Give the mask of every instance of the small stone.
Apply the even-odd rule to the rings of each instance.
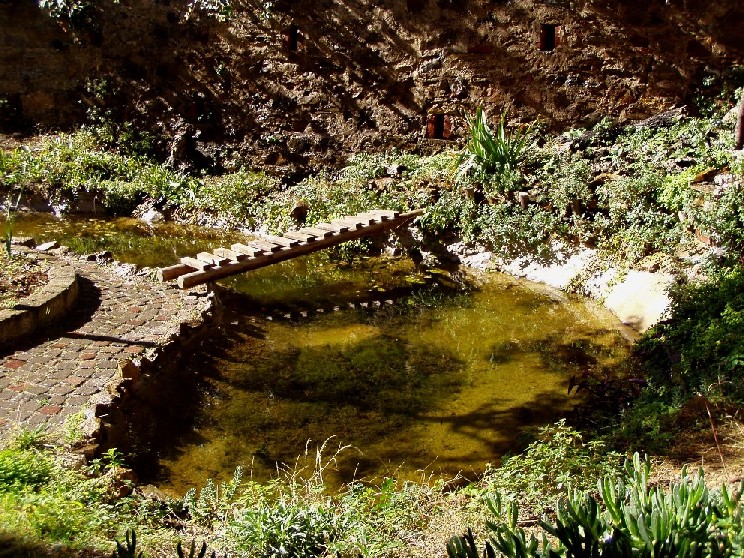
[[[62,409],[62,407],[58,405],[44,405],[39,410],[40,413],[50,416],[58,414]]]
[[[22,236],[12,238],[12,245],[33,248],[36,246],[36,242],[34,238]]]
[[[165,219],[164,215],[158,211],[154,209],[150,209],[144,213],[140,219],[144,222],[150,224],[154,223],[158,223],[164,221]]]
[[[37,246],[36,249],[37,251],[44,252],[54,249],[56,249],[60,247],[59,243],[56,241],[51,241],[49,242],[43,243]]]
[[[26,361],[18,359],[10,359],[5,361],[4,366],[7,368],[16,369],[21,368],[25,363],[26,365]]]

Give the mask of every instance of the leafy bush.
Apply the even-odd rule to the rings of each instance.
[[[115,497],[121,485],[116,479],[114,469],[107,469],[94,476],[87,476],[84,472],[70,470],[53,454],[47,450],[19,449],[11,446],[0,453],[0,532],[11,539],[28,540],[57,544],[61,548],[106,547],[110,544],[106,534],[115,532],[118,526],[131,520],[131,511],[128,507],[129,500]]]
[[[194,13],[199,12],[203,13],[220,21],[225,21],[229,19],[233,11],[232,0],[189,0],[187,9],[186,18],[192,17]]]
[[[74,23],[80,23],[85,17],[92,7],[90,2],[86,0],[37,0],[39,7],[47,12],[53,18],[62,21],[68,21]]]
[[[244,227],[250,229],[258,229],[269,217],[267,209],[270,205],[267,200],[278,190],[279,181],[262,173],[252,173],[244,170],[219,177],[205,177],[194,195],[194,199],[189,205],[195,209],[217,216],[231,225]],[[291,208],[287,208],[287,213]]]
[[[231,508],[235,502],[237,492],[241,485],[243,473],[242,467],[237,467],[234,472],[233,477],[229,482],[216,485],[212,479],[208,479],[205,485],[199,492],[198,496],[195,488],[190,489],[183,498],[183,506],[189,513],[192,519],[199,523],[208,524],[218,521],[224,521],[228,518]]]
[[[744,263],[744,205],[742,201],[744,197],[744,176],[725,186],[719,193],[709,196],[705,203],[698,207],[693,213],[695,220],[700,226],[702,231],[712,235],[715,244],[724,250],[724,259],[734,264],[739,263]]]
[[[724,395],[731,400],[738,402],[744,401],[744,340],[741,334],[744,329],[744,268],[738,267],[725,271],[700,284],[680,284],[671,290],[671,319],[652,328],[637,344],[637,352],[643,358],[651,388],[666,399],[680,404],[696,394]]]
[[[337,535],[335,524],[339,519],[331,509],[317,503],[293,502],[281,499],[275,502],[265,502],[257,506],[247,507],[237,512],[230,526],[229,535],[239,550],[249,551],[262,558],[276,558],[286,556],[301,558],[309,558],[323,554]]]
[[[487,523],[491,535],[486,543],[484,555],[494,558],[497,551],[507,558],[610,557],[674,558],[686,556],[704,558],[740,556],[744,549],[744,527],[741,497],[744,492],[744,483],[730,495],[725,486],[718,493],[711,493],[705,485],[703,474],[691,475],[683,468],[680,480],[667,488],[649,485],[650,464],[636,456],[627,462],[624,478],[606,477],[597,484],[601,498],[578,490],[568,490],[566,499],[559,501],[554,521],[539,521],[540,527],[553,538],[543,536],[541,541],[518,525],[519,510],[515,503],[504,510],[498,497],[488,502],[492,517]],[[462,537],[453,537],[447,545],[448,555],[452,558],[469,558],[478,556],[474,538],[470,532]]]
[[[524,452],[504,459],[501,467],[488,469],[479,483],[470,489],[480,500],[496,493],[506,500],[520,503],[530,516],[539,516],[554,504],[555,500],[570,486],[583,492],[592,490],[603,476],[619,475],[621,471],[621,455],[606,451],[603,442],[597,440],[584,442],[580,433],[562,421],[554,425],[543,427],[539,430],[537,439],[528,446]]]
[[[575,154],[571,156],[557,156],[546,165],[547,169],[543,169],[543,173],[547,174],[544,179],[550,184],[547,195],[548,200],[558,212],[565,210],[572,202],[577,201],[585,207],[591,203],[593,194],[589,187],[591,176],[591,169],[589,163]]]
[[[556,256],[551,242],[552,238],[559,236],[562,227],[559,217],[553,213],[544,211],[534,204],[524,210],[516,204],[508,203],[484,205],[474,220],[470,235],[465,235],[465,240],[471,242],[477,240],[482,242],[500,255],[508,257],[518,257],[527,253],[545,261],[552,261]]]
[[[51,473],[51,464],[44,456],[33,450],[22,450],[6,449],[0,451],[0,492],[18,490],[27,487],[36,487],[43,484],[49,480]]]
[[[148,198],[166,207],[183,205],[193,196],[192,192],[196,187],[195,181],[142,157],[122,155],[103,150],[89,131],[80,131],[73,134],[44,138],[35,149],[19,150],[6,154],[0,178],[0,185],[7,191],[20,188],[43,190],[54,200],[61,201],[73,199],[83,191],[102,194],[104,207],[113,213],[128,213],[139,203]]]

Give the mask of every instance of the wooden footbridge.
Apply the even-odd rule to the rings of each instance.
[[[357,215],[344,217],[297,230],[284,232],[281,236],[264,235],[258,240],[234,244],[229,248],[217,248],[209,252],[202,252],[193,257],[182,257],[179,264],[159,269],[157,274],[159,281],[168,281],[176,279],[179,288],[184,289],[267,266],[314,252],[352,240],[396,228],[423,214],[423,209],[404,213],[386,210],[371,210]]]

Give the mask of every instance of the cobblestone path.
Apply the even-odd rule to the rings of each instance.
[[[5,348],[0,348],[0,432],[21,428],[29,429],[41,426],[54,430],[70,415],[88,409],[94,397],[107,389],[108,384],[117,376],[119,360],[153,356],[158,349],[178,335],[181,324],[200,318],[205,299],[144,278],[118,275],[115,267],[88,262],[74,261],[80,287],[76,306],[54,328]]]

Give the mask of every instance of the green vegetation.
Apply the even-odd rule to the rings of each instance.
[[[128,214],[142,202],[186,218],[205,214],[224,225],[277,232],[292,225],[291,210],[300,203],[308,207],[308,224],[373,207],[387,207],[402,210],[424,207],[428,210],[420,225],[432,238],[446,231],[509,257],[527,254],[547,259],[555,256],[555,240],[567,250],[578,241],[595,245],[608,257],[628,267],[655,253],[672,254],[695,243],[695,232],[708,236],[730,256],[742,252],[744,217],[741,212],[742,162],[731,155],[734,120],[730,115],[692,118],[675,115],[650,124],[619,128],[604,120],[586,132],[579,130],[553,138],[543,138],[539,148],[531,131],[508,131],[504,117],[492,132],[481,110],[472,121],[470,137],[464,152],[448,151],[428,157],[401,153],[355,155],[340,172],[315,175],[287,187],[274,177],[244,169],[218,176],[188,176],[138,154],[147,151],[148,139],[136,140],[137,134],[126,125],[113,125],[107,115],[96,119],[97,124],[73,134],[45,137],[32,148],[3,153],[0,168],[0,189],[7,194],[23,188],[45,192],[56,202],[70,202],[83,191],[95,194],[103,207],[112,214]],[[711,168],[723,171],[729,167],[734,178],[729,185],[700,192],[690,185]],[[119,150],[111,147],[116,144],[143,145],[142,149]],[[390,167],[400,170],[388,176]]]
[[[608,475],[613,477],[620,474],[622,458],[620,454],[607,451],[603,442],[598,440],[584,442],[579,432],[560,421],[554,425],[541,428],[536,439],[520,454],[504,458],[500,467],[489,467],[479,483],[477,492],[480,496],[496,494],[506,501],[517,503],[533,517],[538,517],[549,511],[569,486],[584,493],[592,491],[598,480]]]
[[[12,255],[12,250],[11,248],[13,241],[15,226],[15,222],[20,201],[22,194],[22,190],[18,195],[15,204],[12,201],[9,195],[6,199],[5,204],[5,217],[3,239],[4,246],[9,259]]]
[[[37,0],[39,7],[46,12],[53,18],[59,21],[69,22],[74,24],[89,23],[88,16],[92,8],[91,2],[84,0]]]
[[[224,225],[277,232],[291,226],[294,206],[307,206],[307,224],[375,207],[428,210],[420,222],[425,238],[436,239],[446,233],[512,258],[526,254],[546,260],[581,243],[596,246],[607,259],[629,267],[659,253],[673,256],[684,250],[704,254],[695,237],[708,237],[715,249],[702,259],[705,280],[681,282],[671,291],[671,316],[646,334],[636,347],[641,376],[646,385],[640,398],[614,397],[619,407],[602,411],[613,416],[607,441],[632,449],[666,451],[682,424],[681,419],[695,402],[704,404],[707,414],[744,405],[744,259],[744,160],[732,154],[735,118],[729,101],[694,118],[672,113],[645,123],[621,128],[604,119],[589,130],[573,130],[555,138],[533,138],[533,131],[510,131],[503,116],[494,132],[481,111],[476,114],[464,152],[448,151],[428,157],[401,153],[355,155],[343,170],[309,177],[288,186],[273,177],[245,169],[219,176],[188,176],[145,157],[146,137],[141,149],[116,149],[117,142],[137,136],[128,125],[110,125],[110,115],[94,115],[99,125],[81,131],[42,138],[32,147],[0,153],[0,191],[9,201],[24,191],[42,192],[62,205],[87,191],[112,214],[128,213],[141,204],[155,206],[184,220],[205,214]],[[155,501],[137,495],[123,478],[120,457],[115,451],[76,472],[29,434],[0,452],[0,536],[20,547],[30,544],[59,545],[63,550],[111,550],[113,540],[135,527],[144,550],[137,552],[134,533],[115,552],[154,555],[166,547],[170,553],[180,536],[165,525],[204,539],[217,550],[257,556],[406,556],[414,539],[442,535],[433,525],[435,517],[448,513],[459,530],[468,522],[481,534],[484,506],[491,512],[485,555],[532,556],[734,556],[743,553],[741,491],[708,491],[701,475],[682,474],[682,479],[666,488],[648,486],[649,464],[636,459],[620,470],[620,458],[599,441],[584,443],[579,433],[562,423],[541,431],[538,440],[463,490],[447,492],[442,481],[414,483],[388,479],[374,486],[358,482],[331,493],[324,484],[320,456],[316,473],[307,481],[290,471],[266,486],[243,478],[241,468],[227,483],[212,483],[179,499]],[[86,3],[39,3],[59,19],[78,17]],[[479,556],[474,534],[451,540],[450,556]],[[519,525],[524,519],[537,523],[550,538],[539,541]],[[191,8],[220,14],[228,3],[190,3]],[[730,175],[720,184],[705,183],[716,173]]]
[[[450,534],[469,523],[481,526],[481,507],[495,492],[520,503],[531,517],[541,513],[563,493],[568,479],[582,469],[584,486],[595,484],[604,474],[620,474],[617,455],[603,455],[596,443],[584,444],[576,431],[561,423],[541,430],[540,439],[529,446],[525,454],[512,456],[503,470],[495,468],[481,480],[461,490],[452,490],[445,481],[422,477],[420,482],[385,479],[377,485],[357,481],[333,491],[324,484],[324,473],[333,467],[339,454],[323,458],[324,446],[316,450],[314,470],[284,469],[275,480],[264,485],[246,478],[240,467],[228,482],[209,482],[199,490],[191,490],[182,498],[152,499],[133,489],[115,449],[85,468],[70,470],[64,456],[47,447],[42,431],[21,433],[0,452],[0,540],[19,552],[33,546],[55,548],[55,555],[67,556],[78,550],[90,555],[96,549],[114,553],[117,558],[132,556],[181,556],[190,547],[197,556],[201,551],[194,541],[204,540],[201,549],[214,548],[218,555],[267,557],[286,556],[396,556],[429,555],[440,552]],[[524,487],[544,487],[544,495],[521,495]],[[185,540],[180,554],[177,546]]]
[[[502,114],[495,133],[491,130],[484,111],[478,107],[475,117],[469,122],[470,136],[459,162],[458,177],[465,177],[469,180],[481,183],[485,194],[489,197],[519,188],[521,180],[520,167],[527,150],[530,137],[529,129],[508,133],[506,126],[506,114]]]
[[[680,480],[671,483],[669,487],[651,486],[649,481],[651,466],[636,454],[633,460],[627,460],[624,477],[607,476],[597,484],[600,497],[578,490],[568,490],[565,499],[559,502],[554,519],[538,522],[544,531],[541,541],[518,525],[519,509],[515,504],[505,511],[499,497],[489,500],[488,507],[493,516],[488,525],[491,535],[485,546],[484,556],[496,557],[495,551],[508,558],[609,557],[637,557],[660,558],[695,557],[706,558],[740,556],[744,548],[743,508],[740,499],[744,491],[744,483],[730,495],[725,485],[713,493],[705,485],[703,474],[690,475],[684,468]],[[478,556],[474,538],[470,530],[466,536],[452,538],[448,544],[448,553],[451,558],[474,558]]]
[[[203,13],[209,17],[213,17],[219,21],[225,21],[229,19],[233,11],[232,0],[189,0],[186,15],[187,19],[193,16],[194,13],[199,12]]]

